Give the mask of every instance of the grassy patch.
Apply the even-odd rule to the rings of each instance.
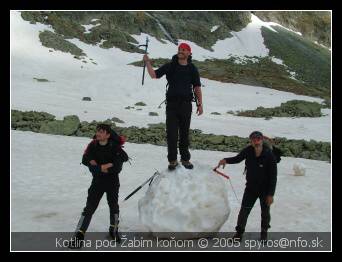
[[[329,51],[305,39],[294,33],[288,31],[280,27],[274,27],[279,32],[277,33],[265,28],[262,28],[262,33],[265,45],[270,49],[270,55],[283,60],[290,70],[296,72],[296,78],[304,82],[307,87],[314,93],[320,94],[321,97],[330,97],[331,77],[331,55]]]
[[[126,123],[124,121],[116,117],[113,117],[111,120],[116,123]]]
[[[303,36],[313,42],[316,41],[330,47],[331,43],[331,13],[328,11],[295,11],[297,12],[289,11],[256,11],[255,14],[264,21],[270,21],[278,23],[282,25],[295,31],[302,32]]]
[[[324,106],[316,102],[312,102],[297,100],[293,100],[282,104],[278,107],[270,108],[259,107],[255,110],[250,110],[238,112],[236,115],[240,116],[265,118],[269,119],[272,117],[321,117],[322,115],[321,110]]]
[[[96,131],[96,127],[99,122],[95,121],[89,122],[84,121],[79,124],[77,116],[65,116],[63,122],[55,119],[53,115],[42,112],[24,112],[16,110],[11,111],[12,116],[11,127],[16,130],[39,132],[43,130],[47,129],[49,134],[60,134],[62,127],[67,130],[69,135],[84,137],[92,137]],[[331,161],[331,144],[327,142],[320,142],[312,140],[308,141],[302,140],[295,140],[283,138],[274,138],[274,143],[281,149],[285,156],[312,159],[326,161]],[[249,142],[250,139],[236,136],[229,136],[209,134],[204,134],[201,130],[195,129],[190,129],[191,145],[189,146],[193,149],[197,149],[217,151],[238,152],[244,148]],[[139,128],[134,126],[128,127],[117,127],[112,119],[109,119],[100,123],[107,123],[119,133],[127,137],[129,143],[137,143],[141,144],[145,143],[157,145],[166,146],[166,127],[164,123],[154,124],[150,124],[148,128]],[[71,122],[72,127],[66,127],[67,122]]]
[[[34,77],[33,79],[39,82],[51,82],[47,79],[41,78],[36,78]]]
[[[85,55],[81,49],[79,48],[74,44],[64,39],[64,37],[60,35],[54,33],[50,31],[45,30],[39,34],[40,41],[42,42],[43,46],[57,50],[59,50],[63,52],[70,53],[75,56],[83,56]]]
[[[138,102],[134,105],[137,106],[145,106],[147,105],[143,102]]]
[[[45,24],[51,25],[55,32],[67,38],[76,38],[88,44],[96,44],[104,40],[104,43],[100,46],[103,48],[108,48],[117,47],[124,51],[142,53],[145,52],[134,45],[139,43],[130,35],[133,34],[147,33],[159,39],[164,36],[156,22],[151,18],[146,16],[144,12],[126,12],[108,12],[94,11],[90,12],[84,11],[62,11],[57,12],[53,11],[50,12],[26,11],[21,13],[22,18],[33,23],[39,22]],[[98,23],[99,25],[92,29],[90,33],[85,33],[85,28],[81,25]],[[100,20],[93,22],[90,21],[95,18]]]

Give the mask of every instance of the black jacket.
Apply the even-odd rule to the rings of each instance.
[[[178,99],[191,101],[193,98],[193,88],[197,86],[201,86],[200,78],[198,70],[192,62],[191,56],[188,57],[188,65],[180,65],[178,62],[178,55],[173,55],[171,62],[165,64],[156,70],[156,77],[160,78],[165,75],[168,82],[168,86],[166,96],[167,101],[180,100]]]
[[[93,141],[89,143],[83,155],[82,160],[82,164],[87,165],[90,171],[93,175],[102,175],[106,176],[111,175],[115,175],[119,174],[122,169],[123,164],[124,160],[123,161],[122,155],[124,152],[120,146],[115,144],[110,139],[106,145],[100,145],[99,142],[94,139]],[[113,163],[113,167],[109,168],[107,173],[101,173],[101,164]],[[93,166],[88,163],[92,160],[95,160],[97,164],[96,166]]]
[[[263,145],[263,149],[261,155],[258,157],[256,157],[254,148],[250,145],[245,148],[235,157],[225,158],[226,162],[230,164],[240,163],[241,161],[245,160],[246,167],[247,171],[246,176],[246,188],[258,193],[273,196],[275,192],[276,185],[277,179],[277,165],[276,160],[271,150],[267,146]]]

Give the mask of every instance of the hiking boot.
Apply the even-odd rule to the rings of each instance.
[[[266,230],[262,230],[260,234],[260,241],[265,242],[267,241],[268,237],[268,232]]]
[[[230,239],[235,242],[236,241],[241,242],[242,241],[243,233],[239,232],[236,232],[232,238]]]
[[[174,170],[178,165],[177,159],[176,161],[170,161],[168,167],[169,170]]]
[[[68,248],[71,249],[79,249],[83,247],[84,243],[84,233],[81,231],[76,232],[75,234],[69,243]]]
[[[194,166],[193,165],[190,161],[182,161],[184,160],[181,161],[183,166],[187,169],[193,169]]]
[[[109,228],[109,233],[110,237],[118,243],[121,243],[121,238],[118,231],[118,227],[114,225],[115,226],[111,225]]]

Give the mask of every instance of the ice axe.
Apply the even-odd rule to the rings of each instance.
[[[123,200],[125,201],[127,200],[132,196],[144,186],[145,186],[149,181],[151,185],[151,183],[156,176],[160,174],[157,170],[155,173],[142,184],[138,187]]]
[[[148,37],[146,37],[146,43],[142,45],[138,45],[138,47],[145,46],[145,54],[147,54],[148,43],[149,41]],[[146,64],[144,60],[143,72],[142,81],[142,85],[144,85],[144,81],[145,71]]]

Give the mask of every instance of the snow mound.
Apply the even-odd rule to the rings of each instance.
[[[300,163],[295,163],[293,166],[294,176],[304,176],[306,171],[306,166],[304,164]]]
[[[230,212],[230,207],[228,199],[228,185],[224,178],[217,175],[209,167],[196,164],[193,170],[188,170],[180,165],[173,171],[166,170],[160,173],[154,180],[143,198],[139,200],[139,216],[142,224],[151,232],[218,232],[222,226],[228,219]]]

